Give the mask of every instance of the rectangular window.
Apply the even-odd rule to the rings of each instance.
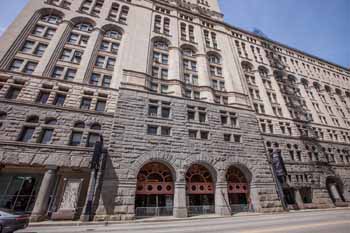
[[[96,104],[96,106],[95,110],[98,112],[104,112],[106,108],[106,100],[98,100]]]
[[[66,98],[66,95],[62,94],[57,94],[54,100],[53,104],[57,106],[63,106]]]
[[[192,139],[196,139],[197,137],[197,131],[195,130],[189,130],[189,138]]]
[[[64,80],[71,81],[73,81],[75,77],[77,70],[75,69],[68,68],[65,75]]]
[[[27,62],[27,63],[24,68],[23,71],[24,73],[28,74],[32,74],[34,71],[38,63],[36,62]]]
[[[168,107],[162,107],[161,112],[162,119],[163,118],[169,118],[170,116],[170,108]]]
[[[31,41],[26,41],[23,46],[21,50],[21,52],[26,53],[31,53],[35,44],[35,42]]]
[[[91,105],[92,100],[91,98],[83,97],[81,102],[80,109],[87,110],[89,110]]]
[[[54,69],[53,74],[52,72],[52,77],[55,78],[61,78],[63,74],[64,70],[64,69],[65,68],[56,66]]]
[[[99,82],[101,75],[99,74],[93,73],[91,76],[89,83],[90,84],[96,86],[100,83]]]
[[[22,88],[18,87],[11,86],[8,91],[6,95],[6,98],[9,99],[17,99],[18,95],[19,96],[21,89]]]
[[[35,129],[34,127],[24,127],[22,131],[21,136],[19,139],[19,141],[25,142],[29,142],[32,139]]]
[[[110,87],[112,77],[107,75],[106,74],[103,78],[102,83],[102,87]]]
[[[50,94],[50,92],[42,91],[39,93],[39,95],[36,102],[42,104],[46,104],[49,98]]]
[[[34,52],[35,55],[39,56],[43,56],[44,53],[48,45],[40,43],[39,43]]]
[[[149,106],[148,115],[151,116],[156,117],[158,114],[158,106],[152,105]]]
[[[242,141],[241,142],[242,138],[241,140],[241,135],[233,135],[234,139],[234,142],[237,143],[241,143]]]
[[[164,136],[170,136],[171,130],[171,128],[169,127],[162,126],[161,129],[161,135]]]
[[[73,146],[79,146],[81,144],[82,134],[83,136],[82,132],[73,132],[71,136],[71,140],[70,145]]]
[[[53,129],[44,129],[42,133],[41,138],[39,141],[39,143],[46,144],[52,143],[51,142],[51,141],[53,134]]]
[[[231,134],[224,134],[224,141],[229,142],[231,141]]]
[[[15,71],[19,72],[21,68],[24,61],[20,59],[14,59],[10,67],[10,71]]]
[[[205,131],[201,131],[200,134],[201,139],[208,140],[209,138],[209,132]]]
[[[100,135],[96,133],[89,133],[87,142],[87,146],[90,147],[94,147],[97,141],[98,142],[100,139]]]
[[[147,129],[147,134],[150,135],[157,135],[158,127],[156,126],[149,125]]]

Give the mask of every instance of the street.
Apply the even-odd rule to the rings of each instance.
[[[98,225],[82,226],[74,226],[60,227],[56,226],[48,227],[31,227],[25,230],[18,232],[25,233],[59,233],[98,232],[129,233],[196,233],[209,233],[213,232],[218,233],[350,233],[350,209],[348,210],[334,210],[306,212],[297,212],[282,214],[273,214],[250,216],[244,216],[228,218],[220,218],[187,220],[163,222],[148,222],[125,224],[111,224],[107,226]]]

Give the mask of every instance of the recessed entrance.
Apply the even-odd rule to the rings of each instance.
[[[135,213],[137,217],[169,216],[173,215],[173,206],[174,184],[172,174],[168,167],[161,163],[149,163],[144,166],[140,171],[137,177],[137,182],[135,204]]]
[[[207,214],[211,214],[215,213],[215,203],[214,186],[213,179],[211,174],[207,168],[199,164],[195,164],[190,167],[186,174],[186,191],[187,195],[188,215],[190,216]]]
[[[227,172],[226,177],[226,178],[228,185],[228,192],[229,202],[231,210],[232,213],[243,212],[252,211],[252,207],[250,201],[250,197],[249,199],[250,193],[249,185],[248,181],[244,175],[241,170],[236,167],[230,167]]]

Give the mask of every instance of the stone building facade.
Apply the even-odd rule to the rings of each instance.
[[[180,217],[212,213],[227,215],[240,211],[275,212],[287,209],[321,208],[345,206],[350,198],[350,74],[349,70],[255,34],[247,32],[225,23],[217,0],[153,0],[31,0],[0,40],[0,207],[31,213],[33,222],[48,219],[85,219],[92,200],[92,217],[96,220],[126,220],[138,217],[170,215]],[[271,152],[281,152],[287,172],[279,193],[271,163]],[[104,150],[99,171],[90,170],[95,145],[102,137]]]

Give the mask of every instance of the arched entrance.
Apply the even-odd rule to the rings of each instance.
[[[330,197],[335,205],[340,207],[343,206],[348,206],[345,199],[343,194],[344,190],[344,186],[340,178],[336,177],[327,177],[326,182],[326,186]]]
[[[253,211],[250,198],[250,192],[249,183],[247,179],[243,173],[239,168],[231,166],[228,170],[226,174],[226,178],[228,185],[228,193],[229,203],[231,208],[231,212],[233,213],[242,212]]]
[[[140,171],[137,177],[137,184],[135,202],[135,213],[137,217],[169,216],[173,215],[174,180],[171,171],[166,165],[156,162],[145,164]]]
[[[207,214],[211,214],[215,213],[215,195],[213,178],[211,174],[208,169],[204,166],[199,164],[193,164],[188,170],[186,174],[186,190],[187,196],[188,214],[189,216]]]

